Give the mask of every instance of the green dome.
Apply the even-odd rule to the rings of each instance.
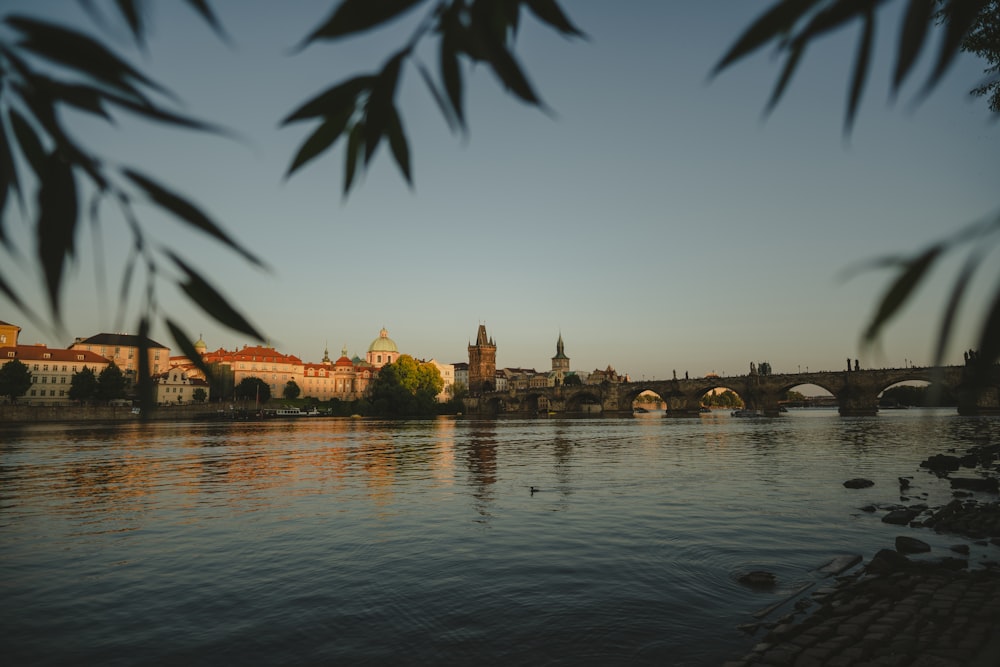
[[[398,349],[396,344],[392,339],[388,337],[388,333],[386,329],[382,328],[378,337],[371,344],[368,349],[369,352],[389,352],[398,353]]]

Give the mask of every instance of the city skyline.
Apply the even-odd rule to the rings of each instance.
[[[379,66],[407,34],[405,26],[287,55],[334,4],[325,0],[278,7],[270,3],[212,3],[234,45],[224,44],[181,3],[157,5],[142,69],[177,93],[186,113],[231,127],[240,141],[146,126],[124,116],[110,129],[81,117],[69,117],[68,127],[113,159],[135,165],[188,195],[272,268],[265,273],[144,206],[138,214],[166,245],[181,247],[277,348],[313,361],[346,343],[354,354],[384,326],[406,351],[447,363],[459,361],[481,322],[498,343],[497,365],[545,368],[561,332],[576,370],[613,367],[634,377],[746,373],[750,362],[770,361],[776,372],[842,369],[845,357],[860,358],[863,367],[930,363],[933,340],[958,259],[953,258],[886,333],[882,355],[859,349],[859,337],[890,275],[871,271],[841,280],[853,265],[889,254],[910,253],[996,210],[996,131],[983,102],[966,94],[981,78],[982,63],[963,55],[930,97],[914,107],[919,72],[895,104],[886,106],[900,8],[881,11],[873,69],[853,132],[847,141],[840,133],[856,34],[849,30],[816,44],[769,119],[760,116],[780,69],[764,54],[708,80],[710,69],[766,3],[639,3],[622,12],[596,1],[564,7],[589,40],[568,41],[526,18],[516,54],[552,113],[526,107],[505,95],[486,70],[469,75],[467,139],[451,136],[415,70],[405,72],[398,99],[412,149],[414,188],[409,190],[385,150],[344,202],[340,149],[317,160],[285,183],[281,177],[310,126],[276,129],[282,116],[335,81]],[[134,330],[137,294],[117,319],[117,282],[129,244],[112,218],[102,222],[103,294],[88,231],[79,235],[78,263],[64,298],[67,329],[75,335]],[[252,342],[214,322],[164,285],[158,299],[190,335],[229,349]],[[77,4],[13,1],[10,7],[97,34]],[[959,365],[978,321],[967,311],[944,362]],[[3,300],[2,320],[20,323],[23,343],[53,341]],[[10,239],[21,248],[33,247],[15,208],[8,206]],[[36,276],[26,271],[11,278],[40,304]],[[119,27],[114,46],[130,56],[136,53]],[[150,336],[177,351],[170,334],[158,325]],[[975,282],[970,303],[981,303],[988,285]]]

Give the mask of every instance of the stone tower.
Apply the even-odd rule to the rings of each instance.
[[[565,354],[563,340],[560,333],[557,343],[557,348],[556,355],[552,359],[552,371],[556,372],[567,373],[570,369],[570,359]]]
[[[492,338],[488,339],[485,326],[481,324],[478,329],[476,345],[468,345],[469,363],[469,391],[472,396],[495,390],[496,364],[496,346]]]

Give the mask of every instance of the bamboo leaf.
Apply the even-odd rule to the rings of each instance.
[[[527,5],[534,15],[542,21],[546,23],[565,35],[581,37],[587,37],[574,25],[573,25],[555,0],[527,0]]]
[[[193,363],[208,377],[211,371],[194,345],[191,338],[181,326],[168,318],[166,324],[171,333],[171,335],[187,359]]]
[[[78,214],[77,192],[72,167],[58,152],[53,151],[47,158],[38,191],[38,216],[36,225],[38,257],[43,270],[50,306],[56,321],[60,320],[60,295],[64,270],[67,259],[73,257],[75,250],[75,237]]]
[[[455,117],[460,127],[464,129],[466,127],[464,115],[463,90],[463,82],[456,49],[450,32],[445,32],[441,40],[440,50],[441,72],[442,80]]]
[[[790,52],[787,57],[785,66],[774,89],[765,109],[765,114],[769,114],[776,106],[784,92],[804,52],[805,46],[803,42],[792,47]]]
[[[343,133],[353,113],[353,109],[346,107],[338,118],[328,118],[314,131],[300,147],[285,175],[286,180],[301,167],[332,146]]]
[[[139,356],[138,360],[139,380],[138,385],[141,410],[140,417],[144,420],[148,419],[155,406],[154,393],[149,358],[149,344],[150,322],[147,316],[143,316],[140,320],[138,329],[139,347]]]
[[[55,63],[64,66],[108,85],[140,100],[144,100],[143,94],[128,81],[133,80],[165,95],[170,95],[169,91],[147,77],[109,50],[102,44],[81,33],[52,24],[21,16],[9,16],[3,21],[25,36],[19,46]]]
[[[852,129],[869,69],[875,30],[875,20],[873,11],[869,10],[864,17],[864,24],[858,49],[845,118],[845,124],[844,131],[848,135]]]
[[[941,319],[939,333],[935,351],[933,365],[938,366],[942,364],[945,351],[950,338],[953,323],[966,290],[984,255],[983,247],[981,245],[971,253],[958,277],[952,290],[945,310]]]
[[[871,342],[875,339],[883,326],[894,317],[897,312],[918,285],[926,273],[943,251],[943,246],[935,245],[907,263],[897,278],[884,295],[874,316],[869,324],[865,334],[865,339]]]
[[[399,168],[408,184],[412,187],[412,178],[410,168],[410,155],[407,141],[397,109],[393,106],[390,110],[390,115],[387,130],[387,135],[392,153]]]
[[[493,70],[507,89],[511,91],[525,102],[535,105],[541,105],[541,101],[538,97],[512,54],[502,44],[493,44],[489,52],[488,59]]]
[[[226,299],[197,272],[175,254],[169,251],[167,253],[178,267],[183,271],[187,278],[180,286],[192,301],[201,307],[203,311],[225,326],[259,340],[264,340],[259,332]]]
[[[911,70],[923,48],[928,27],[932,19],[932,15],[936,0],[910,0],[904,19],[902,32],[899,41],[896,66],[894,72],[892,86],[893,93],[897,92],[904,80]]]
[[[44,147],[28,121],[15,109],[11,108],[9,112],[10,121],[22,153],[39,179],[43,176],[45,167],[46,155]]]
[[[363,122],[358,122],[352,127],[348,137],[348,141],[345,153],[344,184],[343,193],[345,197],[348,194],[353,183],[359,157],[364,145],[364,127]]]
[[[5,247],[9,247],[10,242],[6,235],[5,226],[6,217],[2,215],[5,208],[7,199],[10,192],[15,194],[22,209],[24,205],[14,157],[11,151],[13,143],[7,132],[5,125],[0,121],[0,172],[0,239]]]
[[[447,124],[452,133],[459,128],[453,112],[432,79],[430,73],[422,63],[417,63],[418,70]]]
[[[940,46],[938,60],[924,88],[925,94],[934,88],[957,54],[966,35],[975,22],[983,8],[989,0],[962,0],[949,3],[945,25],[945,34]]]
[[[337,7],[331,17],[321,24],[303,41],[299,49],[318,39],[335,39],[365,31],[396,18],[424,0],[343,0]]]
[[[372,87],[376,81],[376,77],[371,75],[365,75],[356,77],[334,86],[311,99],[298,108],[281,121],[281,125],[286,125],[298,121],[322,116],[331,117],[337,116],[343,112],[345,108],[354,109],[357,103],[358,96]]]
[[[403,58],[408,54],[408,49],[396,53],[387,63],[378,76],[365,106],[365,164],[369,162],[386,131],[393,108],[393,101]]]
[[[144,46],[145,29],[143,16],[141,10],[141,6],[136,4],[135,0],[115,0],[118,9],[129,26],[137,43],[140,47]]]
[[[981,360],[988,364],[996,362],[1000,356],[1000,287],[994,294],[993,302],[983,325],[978,348]]]
[[[167,189],[133,169],[125,168],[123,172],[125,176],[145,192],[148,197],[162,208],[178,218],[221,242],[240,254],[251,263],[263,267],[261,260],[240,245],[227,234],[201,210],[187,200]]]
[[[194,130],[235,137],[233,132],[225,128],[166,110],[149,103],[133,101],[129,98],[108,94],[102,96],[110,102],[152,120]]]
[[[790,31],[798,20],[808,12],[820,0],[783,0],[776,3],[747,29],[713,69],[712,75],[717,74],[727,67],[758,49],[772,40],[778,40]]]
[[[197,12],[198,12],[213,30],[219,38],[226,42],[230,41],[222,25],[206,0],[187,0],[188,4]]]

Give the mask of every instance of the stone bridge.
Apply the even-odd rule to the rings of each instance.
[[[888,387],[903,381],[926,381],[945,389],[957,400],[959,413],[965,415],[1000,414],[1000,367],[995,365],[988,367],[960,366],[844,371],[760,375],[755,373],[743,376],[641,381],[519,389],[487,393],[466,399],[467,414],[531,416],[542,414],[573,415],[601,414],[606,415],[631,415],[633,401],[644,391],[654,392],[667,403],[667,416],[689,417],[699,414],[702,395],[715,388],[729,389],[740,396],[748,409],[756,410],[768,416],[776,416],[788,391],[800,385],[809,384],[819,386],[834,395],[842,416],[871,416],[877,413],[878,395]]]

